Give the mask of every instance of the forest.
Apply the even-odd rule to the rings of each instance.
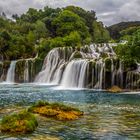
[[[105,27],[102,22],[98,21],[96,15],[95,11],[87,11],[79,7],[70,6],[63,8],[52,9],[47,6],[39,10],[31,8],[24,14],[20,16],[16,14],[12,15],[12,19],[8,19],[4,13],[1,14],[0,21],[0,60],[12,60],[25,58],[34,57],[38,54],[40,58],[44,59],[46,55],[52,48],[61,47],[81,47],[81,46],[93,43],[99,43],[118,42],[122,40],[126,40],[129,42],[124,45],[120,45],[116,50],[117,54],[123,59],[129,59],[133,60],[140,61],[140,53],[139,55],[140,49],[140,22],[129,22],[116,24],[109,27]]]
[[[90,44],[91,42],[98,43],[108,42],[110,39],[109,33],[104,27],[103,22],[98,22],[94,11],[87,11],[79,7],[70,6],[61,9],[59,8],[55,9],[47,7],[41,10],[38,10],[31,8],[24,14],[20,16],[16,15],[12,15],[12,20],[6,18],[6,15],[2,12],[0,20],[0,53],[1,59],[6,60],[11,60],[25,58],[33,57],[39,53],[40,58],[44,58],[47,52],[53,48],[58,47],[63,47],[63,46],[67,47],[72,46],[72,47],[79,46],[79,47],[85,44]]]

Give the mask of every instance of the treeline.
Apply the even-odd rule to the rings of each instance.
[[[121,44],[116,47],[115,46],[115,50],[117,54],[119,57],[120,58],[124,61],[125,61],[128,66],[131,67],[134,65],[132,64],[140,63],[140,26],[135,26],[137,27],[130,27],[120,32],[120,37],[119,39],[120,41],[123,40],[125,41],[125,44]]]
[[[0,59],[7,60],[18,59],[23,58],[34,57],[38,53],[40,58],[44,58],[49,50],[56,47],[67,47],[71,46],[73,47],[77,46],[79,47],[85,44],[90,44],[91,42],[98,43],[108,42],[110,39],[109,33],[101,22],[98,22],[94,11],[87,11],[79,7],[69,6],[65,8],[59,8],[55,9],[47,7],[43,9],[38,10],[31,8],[24,14],[20,16],[16,14],[12,16],[13,20],[7,19],[5,13],[0,18]]]
[[[122,31],[129,28],[134,27],[139,27],[140,25],[140,21],[135,21],[131,22],[121,22],[117,24],[115,24],[111,26],[107,27],[108,30],[110,34],[111,38],[113,38],[115,40],[119,40],[121,36],[121,31]]]

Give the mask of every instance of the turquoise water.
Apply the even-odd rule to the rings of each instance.
[[[6,110],[12,113],[14,109],[21,107],[26,107],[39,100],[45,100],[51,102],[62,102],[72,106],[77,107],[83,111],[85,115],[79,119],[74,121],[62,122],[47,118],[39,118],[39,126],[35,132],[31,135],[15,136],[13,137],[17,137],[20,139],[25,138],[31,139],[39,135],[44,137],[48,135],[56,137],[63,140],[97,140],[95,139],[104,140],[140,140],[140,93],[134,94],[135,93],[129,94],[124,93],[118,94],[111,94],[104,91],[86,90],[62,90],[55,87],[56,86],[36,85],[32,84],[8,85],[0,84],[0,109],[6,112],[0,111],[0,118],[7,113]],[[0,133],[0,139],[11,137],[7,135]]]

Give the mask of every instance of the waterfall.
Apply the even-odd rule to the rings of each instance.
[[[100,89],[105,88],[105,74],[106,76],[105,67],[105,62],[103,62],[101,55],[105,55],[107,56],[114,55],[114,50],[113,52],[112,46],[105,44],[101,44],[95,45],[97,44],[93,44],[89,46],[85,46],[79,49],[77,48],[55,48],[49,52],[44,61],[43,68],[42,66],[42,71],[39,73],[35,79],[35,82],[39,83],[54,84],[61,85],[62,87],[71,88],[69,87],[76,88],[84,88],[89,86]],[[95,68],[91,68],[90,64],[90,60],[91,60],[97,63],[96,64]],[[93,74],[90,79],[90,77],[91,72]]]
[[[113,59],[111,59],[111,86],[114,86],[115,84],[115,75],[116,71],[113,61]]]
[[[35,82],[42,83],[46,83],[50,84],[54,82],[55,80],[55,84],[59,84],[57,83],[59,82],[61,77],[59,75],[58,77],[58,72],[59,74],[61,70],[61,65],[64,65],[66,56],[64,55],[65,53],[62,55],[62,53],[61,53],[59,48],[51,50],[45,59],[44,62],[42,70],[38,75],[35,80]],[[57,75],[57,78],[60,78],[58,79],[56,79],[56,78]]]
[[[117,72],[117,85],[119,85],[122,89],[123,87],[123,62],[121,61],[119,61],[119,68]]]
[[[137,69],[132,71],[127,72],[126,79],[126,81],[125,86],[126,84],[125,88],[128,89],[128,88],[131,89],[138,89],[139,91],[140,87],[140,66],[138,63],[137,65]]]
[[[87,88],[104,89],[109,88],[114,85],[116,85],[122,88],[124,87],[124,82],[127,82],[127,86],[131,79],[131,82],[130,87],[132,87],[131,85],[136,83],[140,84],[139,76],[135,76],[131,74],[127,74],[124,70],[123,61],[122,63],[119,59],[113,59],[117,57],[113,49],[113,46],[117,46],[117,44],[93,44],[89,46],[87,46],[87,45],[80,48],[66,48],[68,47],[62,48],[55,48],[50,51],[46,57],[41,71],[36,77],[35,80],[36,83],[42,83],[60,85],[61,87],[68,88]],[[137,72],[139,72],[140,71],[140,67],[139,65]],[[106,65],[106,59],[108,59],[107,63]],[[136,82],[133,81],[135,80]]]
[[[24,74],[24,83],[30,82],[29,81],[29,64],[27,59],[25,63]]]
[[[78,60],[74,60],[69,63],[66,68],[63,75],[62,79],[61,86],[67,88],[76,88],[76,87],[80,88],[84,88],[85,86],[86,79],[85,81],[86,75],[86,70],[88,65],[88,61],[87,60],[83,60],[82,59]]]
[[[96,62],[95,69],[95,71],[96,75],[95,73],[97,83],[95,83],[97,84],[93,87],[97,89],[102,89],[103,87],[103,81],[105,81],[105,64],[102,60],[101,58],[101,60]]]
[[[11,61],[10,68],[9,67],[6,79],[6,82],[9,83],[14,83],[15,81],[15,72],[16,62],[18,61]]]

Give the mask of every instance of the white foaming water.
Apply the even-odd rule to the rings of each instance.
[[[43,64],[42,70],[37,76],[35,80],[36,83],[45,83],[49,85],[58,85],[63,89],[67,88],[67,89],[71,88],[72,89],[79,88],[83,89],[84,88],[105,89],[107,85],[109,87],[110,87],[114,85],[117,85],[123,88],[125,80],[123,76],[124,72],[123,64],[120,60],[118,65],[118,62],[113,58],[116,58],[116,55],[112,47],[117,45],[115,44],[92,44],[92,45],[79,48],[55,48],[49,52],[44,61],[44,66]],[[109,70],[107,72],[106,67],[106,58],[108,58],[112,61],[107,65]],[[128,75],[126,79],[130,79]],[[106,79],[106,76],[109,76],[108,79]],[[119,68],[117,67],[119,64]]]
[[[61,85],[62,87],[71,88],[75,87],[76,89],[76,87],[81,88],[85,87],[86,77],[86,71],[88,63],[88,61],[86,60],[79,59],[81,60],[74,60],[69,63],[66,68],[63,75]]]
[[[24,83],[30,82],[29,81],[29,66],[28,61],[27,59],[25,63],[24,74]]]
[[[6,82],[9,83],[14,83],[15,81],[15,72],[16,62],[18,61],[11,61],[10,68],[9,67],[6,79]]]

